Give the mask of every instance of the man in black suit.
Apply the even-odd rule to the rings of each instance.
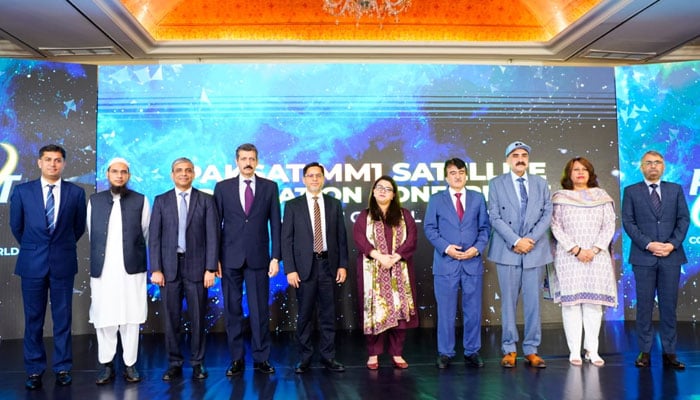
[[[42,387],[42,376],[47,364],[47,357],[43,340],[43,329],[48,299],[50,300],[54,337],[53,370],[56,374],[56,383],[61,386],[71,385],[72,351],[71,330],[73,285],[78,266],[76,243],[86,230],[86,203],[84,189],[62,179],[61,175],[65,167],[66,153],[62,147],[48,144],[40,149],[37,163],[41,173],[40,178],[17,186],[12,193],[10,208],[10,225],[13,235],[21,246],[14,273],[21,277],[21,284],[25,318],[24,337],[24,364],[28,376],[24,386],[32,391]]]
[[[330,371],[341,372],[345,370],[344,366],[335,360],[335,308],[334,285],[345,282],[347,274],[348,250],[344,217],[340,201],[321,192],[324,182],[324,168],[318,162],[313,162],[303,167],[303,181],[306,187],[306,194],[286,202],[282,227],[282,252],[288,284],[296,289],[298,308],[296,336],[299,343],[300,360],[295,367],[295,373],[304,373],[309,369],[313,352],[311,337],[313,326],[312,316],[317,305],[320,333],[319,351],[321,356],[321,363]]]
[[[224,180],[215,185],[214,196],[222,228],[219,254],[228,344],[232,361],[225,374],[230,377],[242,374],[244,368],[243,317],[242,304],[243,282],[246,284],[252,338],[251,345],[255,371],[270,374],[276,371],[269,362],[270,346],[269,317],[269,279],[279,272],[281,222],[278,185],[274,182],[254,174],[258,163],[258,150],[253,144],[243,144],[236,149],[236,161],[240,174],[236,177]]]
[[[638,341],[640,352],[635,362],[636,367],[650,367],[650,353],[653,340],[652,314],[654,306],[654,297],[658,297],[660,320],[659,328],[663,353],[663,366],[683,371],[685,365],[676,358],[676,311],[681,267],[687,260],[682,244],[686,236],[690,222],[689,213],[682,186],[661,180],[664,170],[664,157],[656,151],[647,151],[642,158],[640,167],[644,177],[644,181],[625,187],[622,208],[622,220],[624,229],[632,242],[630,250],[629,261],[632,265],[636,284],[637,308],[636,322]]]
[[[205,379],[209,376],[203,363],[205,354],[205,318],[207,307],[207,289],[215,284],[215,276],[218,272],[219,220],[213,196],[193,188],[192,183],[195,175],[193,162],[186,158],[178,158],[172,163],[171,176],[176,187],[155,198],[149,229],[149,241],[151,276],[151,283],[159,285],[165,310],[165,344],[170,366],[161,378],[166,382],[182,376],[183,357],[180,348],[180,320],[183,296],[186,300],[191,320],[191,354],[190,363],[193,369],[192,378],[198,380]]]

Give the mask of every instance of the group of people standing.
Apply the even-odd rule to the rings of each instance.
[[[11,195],[10,226],[20,246],[15,273],[21,277],[25,320],[24,351],[27,390],[40,389],[47,362],[41,333],[49,295],[54,325],[54,370],[57,385],[70,385],[72,361],[71,328],[73,279],[78,270],[76,243],[87,229],[90,240],[91,303],[89,317],[97,332],[99,369],[96,384],[110,383],[115,377],[118,336],[122,342],[123,376],[129,383],[142,380],[136,368],[140,324],[147,318],[147,260],[150,256],[151,283],[159,286],[164,308],[165,338],[168,366],[161,379],[171,381],[182,377],[184,360],[180,347],[181,302],[186,298],[191,325],[190,360],[193,380],[209,377],[204,364],[207,291],[221,277],[228,348],[232,359],[225,376],[241,375],[245,369],[244,352],[243,283],[247,289],[253,370],[271,375],[269,317],[269,279],[279,272],[282,259],[288,284],[295,290],[298,311],[296,333],[299,349],[295,372],[301,374],[309,370],[314,352],[312,337],[315,311],[320,332],[318,348],[321,364],[330,371],[342,372],[346,369],[335,357],[335,287],[348,279],[348,242],[341,202],[322,193],[326,169],[316,161],[305,165],[302,172],[306,193],[287,202],[281,219],[278,184],[255,174],[259,153],[253,144],[244,144],[235,149],[239,175],[216,184],[213,196],[191,187],[195,176],[193,161],[183,157],[174,160],[170,169],[174,188],[156,197],[151,211],[147,197],[128,188],[130,165],[123,157],[110,160],[106,168],[110,189],[91,195],[86,208],[83,189],[61,178],[67,153],[58,145],[46,145],[39,150],[40,178],[17,186]],[[616,280],[610,246],[615,229],[614,200],[599,186],[592,163],[580,156],[566,163],[561,181],[562,189],[551,195],[545,179],[527,173],[531,147],[516,140],[504,152],[511,171],[490,181],[487,207],[483,194],[467,189],[467,165],[459,157],[447,160],[444,166],[447,189],[430,197],[424,220],[424,233],[435,249],[433,263],[434,288],[437,305],[438,368],[447,368],[455,357],[455,320],[460,288],[465,366],[480,368],[482,288],[484,268],[482,252],[496,264],[501,299],[503,368],[515,368],[519,338],[515,315],[521,293],[525,320],[522,348],[525,363],[543,369],[547,363],[537,353],[541,338],[539,301],[545,264],[554,264],[559,284],[551,290],[562,305],[562,318],[572,365],[581,365],[584,360],[601,367],[604,363],[597,350],[603,306],[617,306]],[[419,326],[417,292],[413,260],[418,233],[412,214],[399,203],[397,183],[388,175],[374,181],[367,208],[359,214],[352,230],[357,253],[356,278],[370,370],[377,370],[385,345],[395,368],[409,368],[402,354],[407,329]],[[651,319],[655,295],[659,303],[664,366],[685,368],[675,355],[677,288],[681,265],[686,262],[682,245],[690,220],[681,186],[660,180],[664,170],[663,155],[649,150],[640,161],[644,181],[626,188],[622,209],[622,225],[632,240],[630,259],[636,279],[639,353],[635,365],[648,368],[653,333]]]

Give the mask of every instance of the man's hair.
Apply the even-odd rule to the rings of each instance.
[[[325,170],[323,166],[319,163],[314,161],[305,165],[303,168],[303,175],[305,176],[308,169],[312,167],[319,167],[321,170],[322,175],[326,176],[325,175]]]
[[[174,160],[171,165],[171,172],[174,172],[174,168],[176,164],[182,163],[185,162],[189,163],[194,166],[194,164],[189,158],[185,157],[181,157]]]
[[[452,158],[447,160],[446,160],[444,164],[444,172],[446,176],[447,174],[447,168],[450,166],[454,166],[458,168],[459,169],[467,169],[466,163],[462,160],[459,158]]]
[[[250,143],[245,143],[237,147],[236,152],[236,160],[237,158],[238,160],[240,151],[251,151],[255,152],[256,159],[258,156],[258,151],[255,145]]]
[[[44,146],[40,148],[39,153],[39,158],[43,157],[44,153],[49,152],[59,152],[61,153],[64,160],[65,160],[66,156],[66,152],[64,148],[58,145],[54,144],[50,144]]]
[[[648,155],[652,155],[660,157],[663,161],[664,157],[660,152],[654,150],[650,150],[646,152],[645,152],[642,157],[641,159],[643,159]]]

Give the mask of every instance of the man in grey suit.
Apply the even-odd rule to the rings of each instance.
[[[279,272],[279,261],[281,257],[280,240],[281,222],[278,185],[273,181],[257,176],[255,172],[258,162],[258,150],[253,144],[247,143],[236,148],[236,162],[240,175],[217,183],[214,190],[214,196],[220,219],[221,237],[219,254],[228,343],[232,361],[226,372],[226,377],[240,376],[244,370],[243,315],[242,305],[243,285],[245,280],[250,315],[251,345],[254,372],[271,374],[276,371],[269,362],[270,348],[269,315],[269,279]]]
[[[178,158],[171,165],[171,175],[175,188],[157,196],[154,202],[149,229],[149,239],[151,282],[159,286],[165,310],[165,344],[170,366],[161,378],[165,381],[171,381],[182,376],[183,357],[180,348],[180,320],[183,297],[186,299],[191,321],[191,356],[190,360],[193,370],[192,378],[198,380],[205,379],[209,376],[203,364],[205,353],[205,320],[207,305],[207,289],[215,284],[215,276],[218,272],[219,219],[213,196],[191,187],[195,175],[193,162],[186,158]]]
[[[656,151],[647,151],[642,158],[640,168],[644,176],[644,181],[625,187],[622,208],[622,222],[625,231],[632,241],[630,249],[629,261],[632,265],[636,284],[637,307],[636,324],[640,352],[634,364],[642,368],[650,366],[650,354],[653,338],[652,314],[654,306],[654,296],[658,297],[660,320],[660,332],[664,366],[678,370],[686,369],[684,363],[678,360],[675,353],[676,341],[676,312],[681,265],[687,262],[682,243],[686,236],[690,223],[689,213],[682,186],[661,180],[664,170],[664,157]]]
[[[541,340],[540,307],[539,301],[544,265],[553,261],[548,234],[553,209],[547,183],[543,178],[527,174],[531,147],[521,141],[516,141],[507,146],[505,153],[511,171],[493,179],[489,182],[488,207],[493,234],[487,258],[497,264],[497,272],[501,293],[502,325],[502,350],[504,354],[501,365],[506,368],[516,367],[516,344],[519,339],[516,323],[516,312],[519,293],[522,293],[525,324],[522,347],[526,363],[536,368],[545,368],[547,363],[536,353]]]
[[[296,336],[298,340],[300,360],[295,367],[295,372],[301,374],[309,369],[313,352],[312,340],[314,308],[317,308],[320,334],[319,351],[322,363],[328,371],[343,372],[346,368],[335,359],[335,304],[334,287],[346,280],[348,259],[347,235],[340,201],[321,192],[324,182],[324,168],[317,162],[313,162],[303,167],[303,181],[306,187],[306,194],[288,201],[285,206],[281,237],[284,267],[289,285],[296,289],[298,308]]]

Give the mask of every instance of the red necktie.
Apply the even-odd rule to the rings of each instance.
[[[462,221],[464,214],[464,209],[461,201],[461,197],[462,193],[455,193],[456,199],[456,209],[459,220]]]

